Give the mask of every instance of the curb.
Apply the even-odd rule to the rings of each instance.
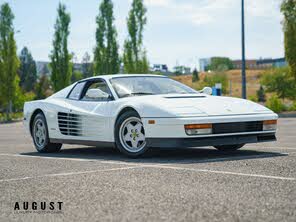
[[[285,113],[278,113],[279,118],[296,118],[296,112],[287,112]]]
[[[24,120],[22,119],[15,119],[17,120],[5,121],[0,121],[0,124],[9,124],[14,123],[21,122]]]

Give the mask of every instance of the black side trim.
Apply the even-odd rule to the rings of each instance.
[[[276,139],[275,134],[261,134],[255,135],[257,134],[253,135],[239,135],[231,136],[215,137],[193,138],[146,138],[147,146],[152,147],[174,148],[175,147],[196,147],[209,146],[228,145],[241,144],[256,143],[263,142],[276,141]]]
[[[109,147],[115,147],[115,143],[113,142],[108,142],[92,141],[79,140],[63,139],[57,139],[51,138],[50,141],[52,143],[70,144],[84,145],[88,146],[92,146]]]

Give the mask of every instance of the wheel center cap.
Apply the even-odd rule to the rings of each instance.
[[[135,140],[138,135],[136,132],[133,132],[132,135],[133,139]]]

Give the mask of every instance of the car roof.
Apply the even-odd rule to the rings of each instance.
[[[162,75],[148,74],[114,74],[110,75],[101,75],[90,77],[79,81],[89,80],[93,79],[100,78],[107,80],[109,80],[113,78],[128,77],[158,77],[167,78],[167,77]]]

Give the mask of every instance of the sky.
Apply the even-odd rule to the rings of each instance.
[[[216,56],[226,56],[232,59],[240,59],[241,55],[241,11],[240,0],[144,0],[147,10],[148,23],[145,27],[144,36],[144,47],[146,48],[150,64],[166,64],[171,68],[176,65],[186,65],[193,68],[198,66],[198,59]],[[5,2],[9,3],[15,16],[14,27],[17,32],[15,36],[18,48],[18,52],[26,45],[36,61],[49,61],[49,54],[52,49],[53,29],[57,13],[58,0],[5,0],[0,0],[1,4]],[[259,58],[284,57],[283,37],[281,21],[280,4],[281,0],[245,0],[246,14],[246,57],[250,59]],[[75,53],[78,63],[82,58],[86,51],[92,56],[95,43],[95,34],[96,26],[95,19],[98,13],[101,0],[62,0],[71,16],[69,43],[69,51]],[[122,53],[124,40],[127,36],[126,20],[132,0],[113,0],[115,21],[118,34],[118,41]]]

